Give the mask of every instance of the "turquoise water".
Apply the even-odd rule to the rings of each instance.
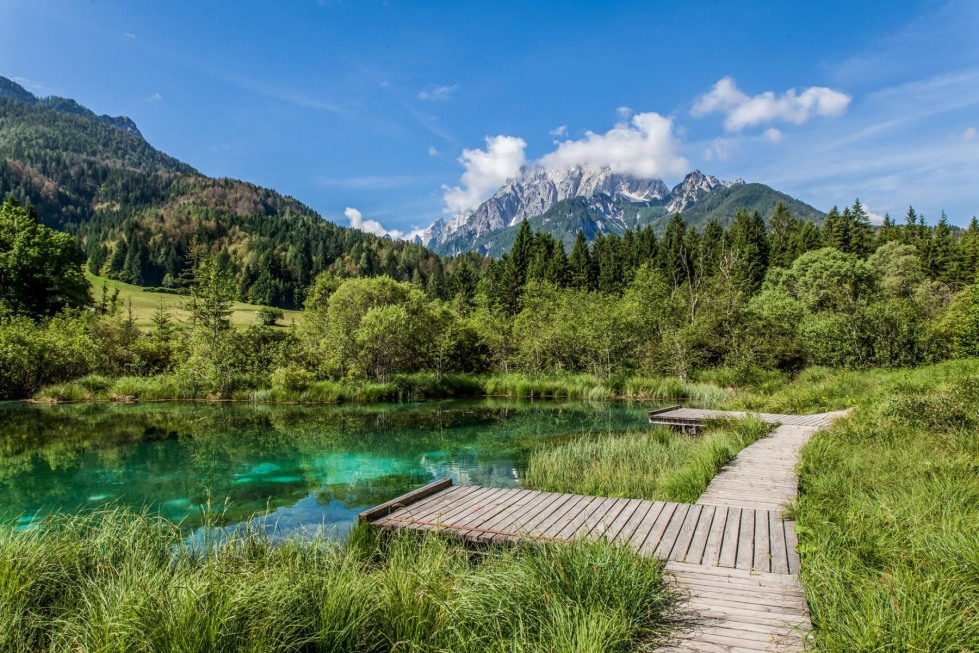
[[[520,486],[531,451],[588,434],[643,426],[649,405],[544,401],[532,402],[489,399],[355,407],[280,407],[241,405],[179,404],[42,406],[14,403],[0,404],[0,521],[24,528],[53,511],[78,512],[106,505],[146,508],[195,530],[203,521],[227,528],[252,520],[282,536],[323,528],[339,536],[347,532],[362,510],[438,478],[450,476],[458,483],[505,487]]]

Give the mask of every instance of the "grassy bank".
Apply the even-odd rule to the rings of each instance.
[[[521,398],[553,398],[591,400],[629,399],[634,400],[688,401],[699,406],[712,407],[730,399],[730,393],[716,386],[703,383],[686,383],[672,377],[633,376],[617,382],[603,382],[590,375],[574,374],[535,377],[516,374],[494,375],[445,374],[440,376],[425,372],[395,376],[385,382],[354,380],[333,381],[312,379],[308,374],[291,370],[291,374],[271,374],[266,378],[245,377],[229,389],[218,389],[199,383],[197,379],[170,375],[113,378],[100,375],[90,375],[71,382],[49,386],[35,395],[34,400],[50,402],[91,401],[233,400],[266,403],[323,403],[401,401],[478,396],[495,396]]]
[[[680,434],[666,427],[657,427],[598,437],[577,439],[558,447],[536,452],[530,458],[525,482],[526,486],[540,490],[591,495],[685,502],[694,503],[718,470],[743,448],[766,434],[771,428],[756,419],[733,421],[718,421],[708,425],[699,437]]]
[[[217,547],[189,547],[177,527],[142,515],[111,511],[90,516],[55,519],[42,530],[24,532],[0,531],[0,649],[7,651],[400,651],[599,652],[631,651],[657,641],[665,631],[665,613],[672,601],[663,584],[662,564],[607,545],[537,546],[472,551],[436,536],[383,539],[370,530],[358,530],[344,546],[322,540],[271,545],[262,535],[244,533]]]
[[[804,450],[796,515],[803,559],[802,576],[811,607],[818,651],[942,651],[950,653],[979,650],[979,429],[979,361],[952,362],[911,370],[858,372],[807,371],[794,382],[771,395],[743,396],[739,401],[745,407],[806,412],[855,406],[854,414],[830,430],[819,433]]]
[[[92,287],[93,295],[97,298],[101,297],[101,290],[104,284],[111,293],[118,289],[120,306],[124,312],[131,305],[134,322],[139,328],[144,329],[152,327],[152,316],[162,302],[178,324],[188,324],[190,316],[181,306],[186,302],[186,297],[170,293],[154,292],[145,288],[119,281],[96,276],[86,271],[86,276]],[[263,307],[242,302],[235,302],[232,306],[232,314],[228,317],[233,325],[240,327],[258,324],[257,312]],[[284,318],[279,322],[283,325],[298,324],[302,318],[302,312],[297,310],[283,310]]]

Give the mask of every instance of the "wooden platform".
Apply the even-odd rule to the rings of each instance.
[[[777,425],[803,426],[817,428],[822,428],[828,425],[835,418],[846,412],[842,411],[803,416],[783,414],[757,413],[738,411],[725,411],[677,407],[670,407],[649,411],[648,418],[650,423],[696,430],[709,420],[720,419],[742,419],[749,416],[755,417],[768,424]]]
[[[386,529],[438,530],[473,542],[500,543],[526,539],[568,542],[580,539],[595,540],[603,538],[631,547],[641,554],[695,564],[787,574],[797,571],[799,566],[794,533],[777,512],[761,510],[542,492],[518,489],[499,489],[474,486],[445,486],[435,492],[372,520],[375,526]]]
[[[666,569],[683,600],[679,616],[684,625],[661,651],[743,652],[748,651],[803,651],[809,646],[811,625],[806,600],[798,575],[800,565],[794,523],[784,519],[784,509],[798,492],[795,470],[803,444],[816,432],[846,412],[805,416],[757,414],[764,422],[779,426],[767,437],[745,448],[713,480],[696,504],[689,504],[457,485],[447,478],[362,513],[360,518],[384,529],[439,530],[473,542],[503,543],[536,540],[567,542],[604,538],[665,561]],[[650,414],[676,426],[702,424],[706,419],[744,418],[748,413],[700,410],[673,407]]]

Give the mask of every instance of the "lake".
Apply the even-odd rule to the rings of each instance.
[[[520,486],[530,452],[574,438],[644,425],[650,404],[565,402],[485,399],[360,406],[305,407],[182,403],[69,405],[49,406],[0,402],[0,521],[23,528],[52,511],[78,512],[109,504],[148,509],[180,523],[191,533],[205,521],[227,529],[251,520],[279,536],[299,534],[321,528],[342,537],[356,521],[359,512],[435,479],[450,476],[458,483],[503,487]]]

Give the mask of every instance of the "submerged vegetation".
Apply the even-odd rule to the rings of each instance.
[[[536,452],[530,457],[525,484],[532,489],[566,493],[694,503],[703,492],[714,475],[742,449],[768,433],[771,427],[756,419],[734,421],[720,420],[709,424],[698,438],[680,434],[666,427],[658,427],[576,439],[560,446]]]
[[[389,539],[369,529],[357,529],[344,545],[319,539],[273,543],[253,531],[233,534],[216,547],[208,541],[189,545],[178,527],[147,515],[111,510],[82,517],[53,517],[44,528],[22,532],[0,530],[0,649],[13,652],[60,651],[388,651],[507,651],[604,653],[630,651],[658,640],[665,632],[672,598],[664,585],[661,563],[603,543],[568,546],[544,545],[471,551],[436,535],[417,537],[411,532]]]

